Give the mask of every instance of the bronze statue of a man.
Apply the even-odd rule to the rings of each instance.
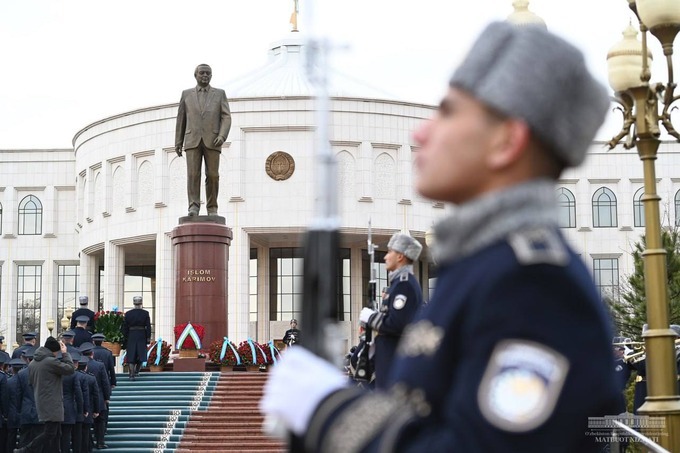
[[[188,215],[195,216],[199,214],[200,206],[200,182],[202,162],[205,161],[207,211],[209,215],[217,215],[217,202],[219,187],[219,163],[222,144],[226,141],[231,125],[231,116],[228,101],[224,90],[211,87],[212,70],[208,64],[201,64],[196,67],[194,74],[197,81],[197,86],[183,91],[180,99],[176,124],[176,130],[175,149],[178,156],[182,157],[182,147],[186,151],[187,171]]]

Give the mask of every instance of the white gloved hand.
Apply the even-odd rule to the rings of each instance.
[[[331,364],[299,346],[294,346],[288,350],[270,372],[270,376],[264,387],[264,394],[259,405],[260,410],[266,417],[266,424],[271,425],[277,422],[284,424],[287,429],[298,435],[302,435],[306,432],[311,416],[321,401],[331,393],[347,385],[347,376]]]
[[[360,321],[365,324],[367,324],[370,318],[375,312],[375,311],[367,307],[364,307],[360,313]]]

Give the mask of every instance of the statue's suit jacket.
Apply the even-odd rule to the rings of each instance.
[[[226,95],[224,90],[208,86],[208,90],[205,107],[200,105],[196,88],[186,89],[182,93],[179,105],[176,126],[176,138],[175,143],[176,147],[184,145],[184,150],[198,147],[202,138],[206,148],[221,151],[220,147],[214,147],[214,141],[219,134],[226,139],[231,125],[231,115]]]

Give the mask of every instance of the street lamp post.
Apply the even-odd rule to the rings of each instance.
[[[609,143],[610,150],[622,142],[626,149],[635,147],[643,164],[644,178],[644,194],[642,198],[645,214],[646,249],[643,253],[648,329],[643,335],[646,348],[648,397],[638,411],[642,414],[664,418],[667,436],[659,436],[659,444],[670,451],[680,451],[680,398],[678,388],[675,352],[675,333],[669,327],[669,307],[666,280],[667,276],[666,253],[662,245],[659,206],[660,197],[656,193],[655,162],[660,141],[660,123],[669,134],[680,141],[680,136],[671,124],[671,106],[679,98],[673,94],[675,89],[672,60],[673,42],[680,28],[680,3],[673,0],[627,0],[630,8],[638,16],[642,38],[641,44],[635,37],[636,33],[630,26],[624,33],[624,40],[612,48],[608,56],[610,84],[616,93],[616,101],[620,104],[624,122],[622,130]],[[662,43],[668,71],[668,80],[665,85],[658,83],[650,84],[651,72],[649,67],[651,55],[647,48],[647,29]],[[659,113],[660,102],[662,109]]]
[[[46,321],[46,326],[48,329],[50,336],[52,336],[52,333],[55,326],[55,322],[54,319],[51,318]]]

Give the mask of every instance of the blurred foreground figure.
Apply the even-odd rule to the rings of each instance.
[[[566,243],[557,224],[555,182],[565,168],[581,164],[609,106],[607,91],[587,72],[581,52],[544,29],[532,26],[516,28],[506,23],[493,23],[484,31],[450,81],[449,88],[434,117],[413,134],[418,147],[416,190],[425,197],[458,205],[453,215],[436,225],[436,256],[439,267],[437,288],[430,302],[405,330],[388,377],[388,389],[367,394],[356,388],[347,388],[340,371],[302,348],[293,348],[273,371],[261,402],[261,410],[300,437],[307,451],[342,452],[372,451],[557,452],[600,452],[605,446],[589,433],[588,418],[616,414],[618,389],[611,363],[611,335],[608,317],[587,268]]]

